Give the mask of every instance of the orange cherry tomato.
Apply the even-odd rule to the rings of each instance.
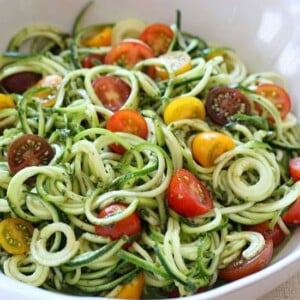
[[[146,139],[148,135],[148,128],[147,123],[144,117],[138,112],[134,110],[130,109],[125,109],[115,112],[108,120],[106,126],[107,129],[116,132],[123,132],[130,133],[134,135],[138,136],[144,139]],[[111,144],[110,147],[116,153],[122,154],[126,151],[122,146],[115,144]]]
[[[12,98],[8,95],[1,93],[0,94],[0,109],[11,108],[15,108],[15,104]]]
[[[118,77],[107,75],[108,76],[103,76],[96,78],[92,84],[95,92],[101,102],[102,102],[103,106],[112,111],[116,111],[120,109],[125,103],[129,96],[131,92],[131,88],[125,81]]]
[[[126,69],[132,69],[139,61],[154,57],[154,53],[150,47],[141,41],[133,39],[128,40],[124,40],[112,47],[110,51],[106,55],[104,61],[105,64],[112,64],[120,66]],[[156,73],[155,67],[149,66],[145,71],[149,76],[154,77]]]
[[[111,238],[113,240],[118,239],[126,235],[127,236],[139,235],[141,232],[141,222],[138,215],[135,211],[134,213],[123,219],[117,222],[112,225],[105,225],[101,226],[99,225],[95,225],[95,230],[98,235]],[[118,203],[114,203],[104,208],[99,212],[98,217],[100,218],[104,218],[117,213],[126,209],[126,205]],[[126,245],[129,246],[130,244]]]
[[[255,91],[259,94],[265,97],[271,101],[276,107],[280,113],[281,119],[284,119],[291,109],[291,102],[290,98],[288,94],[284,89],[279,86],[275,84],[267,83],[263,83],[265,84],[260,84],[256,89]],[[256,107],[258,111],[260,113],[260,109],[257,103]],[[270,121],[273,119],[269,117]]]
[[[237,258],[225,268],[219,270],[219,278],[226,281],[233,281],[249,275],[259,271],[268,265],[272,257],[273,251],[273,244],[272,239],[267,239],[264,248],[254,257],[250,259],[245,259],[240,256]]]
[[[166,124],[168,124],[177,120],[196,118],[199,119],[204,120],[205,116],[205,108],[203,102],[199,99],[195,97],[189,96],[182,96],[172,100],[166,107],[164,111],[164,120]]]
[[[179,214],[185,217],[194,217],[208,212],[213,208],[213,204],[211,196],[209,192],[202,182],[195,176],[189,171],[185,169],[178,169],[173,175],[172,177],[166,193],[167,202],[170,208]]]
[[[34,96],[40,98],[41,104],[45,107],[50,107],[54,106],[55,103],[58,90],[63,80],[61,76],[56,74],[52,74],[54,75],[48,75],[43,78],[36,83],[34,87],[42,87],[49,88],[42,91],[37,91],[39,92],[34,93]]]
[[[156,23],[150,25],[146,27],[142,33],[141,33],[139,38],[147,44],[153,49],[155,57],[156,56],[158,56],[167,52],[172,41],[174,36],[174,32],[172,30],[168,25],[160,23]]]
[[[144,284],[144,274],[141,272],[130,282],[126,284],[124,284],[121,290],[117,295],[116,298],[121,299],[140,299],[142,295]]]
[[[294,157],[296,158],[292,158],[289,162],[289,171],[290,175],[294,181],[296,181],[300,180],[300,157]]]
[[[300,223],[300,198],[298,198],[287,210],[287,211],[283,213],[282,218],[286,225],[299,225]]]
[[[235,143],[232,138],[225,134],[219,132],[213,131],[206,131],[208,132],[203,132],[196,135],[192,142],[192,153],[195,160],[200,164],[205,167],[209,167],[214,165],[215,160],[222,154],[228,151],[233,149],[235,147]]]
[[[29,223],[22,219],[18,218],[7,218],[0,222],[0,244],[3,249],[10,254],[17,255],[23,254],[29,251],[31,238],[33,233],[34,228],[31,223]]]
[[[104,27],[99,29],[98,31],[90,33],[88,36],[84,37],[84,38],[81,42],[83,46],[88,47],[93,47],[110,46],[112,42],[112,27],[106,26]]]
[[[270,227],[270,223],[267,221],[262,223],[253,225],[245,225],[243,226],[243,230],[259,232],[260,233],[266,238],[264,239],[272,239],[273,243],[273,246],[276,247],[282,243],[286,237],[284,233],[281,229],[279,225],[277,224],[272,228]]]

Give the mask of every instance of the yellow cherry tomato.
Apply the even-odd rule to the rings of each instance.
[[[96,32],[93,33],[82,41],[83,46],[90,47],[110,46],[112,42],[112,27],[107,26],[107,27],[100,28],[100,30]]]
[[[222,48],[210,48],[206,55],[206,59],[207,61],[214,58],[214,57],[221,56],[225,59],[226,57],[226,49]]]
[[[15,104],[13,100],[10,96],[6,95],[7,94],[0,93],[0,109],[11,108],[15,108]]]
[[[170,73],[174,75],[179,75],[186,72],[190,70],[192,66],[191,62],[191,58],[186,52],[182,51],[172,51],[160,56],[159,58],[164,66],[166,68],[158,68],[157,70],[157,74],[160,78],[164,79],[168,78]]]
[[[172,122],[177,120],[197,118],[203,120],[205,117],[205,107],[202,101],[199,99],[195,97],[191,96],[184,96],[173,99],[168,105],[167,105],[164,111],[164,120],[166,124],[168,124]]]
[[[33,228],[32,224],[22,219],[18,218],[8,218],[0,221],[0,244],[3,249],[10,254],[18,255],[26,253],[29,250],[31,238],[33,233],[34,228]]]
[[[215,160],[222,154],[234,148],[235,147],[235,143],[231,137],[225,134],[214,131],[206,131],[208,132],[203,132],[196,135],[192,142],[192,153],[195,160],[200,164],[205,167],[209,167],[214,165]]]
[[[144,276],[142,272],[141,272],[130,282],[126,284],[124,284],[122,288],[118,294],[117,294],[116,298],[121,299],[140,299],[141,297],[144,285]]]
[[[40,98],[41,102],[44,107],[51,107],[55,104],[56,100],[57,91],[62,82],[62,78],[60,75],[54,74],[55,75],[50,75],[46,76],[36,83],[35,87],[43,87],[47,88],[47,89],[34,93],[34,96]]]

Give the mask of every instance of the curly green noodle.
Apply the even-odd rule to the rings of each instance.
[[[145,277],[144,298],[164,297],[177,287],[181,296],[191,295],[202,287],[214,287],[220,270],[241,255],[247,259],[254,257],[264,246],[265,242],[261,234],[242,230],[240,225],[261,223],[265,221],[280,225],[286,234],[290,233],[279,216],[300,196],[300,184],[289,181],[285,161],[299,152],[300,131],[295,117],[290,113],[286,120],[281,120],[276,107],[265,98],[254,93],[251,88],[258,82],[273,82],[283,79],[276,73],[249,74],[244,64],[233,50],[221,47],[223,55],[207,60],[207,53],[216,49],[199,38],[183,33],[176,25],[172,25],[175,37],[169,51],[186,51],[192,57],[192,69],[176,76],[160,58],[153,58],[140,62],[130,71],[118,66],[99,65],[89,69],[79,69],[80,59],[89,53],[106,54],[110,48],[84,48],[80,43],[80,38],[88,29],[73,28],[72,36],[49,25],[34,25],[23,29],[12,38],[8,46],[7,51],[22,51],[23,42],[32,41],[27,55],[9,53],[2,57],[3,65],[0,71],[0,80],[9,75],[24,71],[38,72],[44,76],[55,73],[63,77],[54,108],[45,108],[35,96],[36,88],[32,88],[21,95],[13,95],[17,108],[1,109],[0,114],[0,127],[5,129],[0,138],[1,151],[0,180],[0,206],[1,218],[17,216],[33,223],[35,227],[29,252],[25,255],[11,255],[1,252],[1,264],[6,275],[29,284],[65,293],[115,297],[124,283],[129,281],[142,270]],[[162,120],[162,114],[166,105],[177,96],[195,96],[204,101],[206,94],[215,86],[235,85],[247,95],[251,104],[260,103],[264,111],[274,117],[274,124],[267,123],[259,116],[235,116],[227,127],[220,127],[207,120],[180,120],[167,125]],[[112,75],[122,78],[131,88],[131,92],[123,108],[134,108],[145,116],[150,133],[147,140],[125,133],[114,133],[103,128],[112,112],[104,107],[94,91],[91,82],[100,75]],[[172,173],[182,167],[187,168],[203,181],[213,195],[214,207],[209,213],[193,218],[183,218],[166,206],[165,195]],[[12,141],[25,133],[37,134],[48,140],[55,150],[55,156],[47,166],[27,167],[12,177],[6,159],[7,148]],[[202,167],[194,161],[190,148],[194,134],[210,130],[220,131],[232,136],[237,146],[217,159],[213,167]],[[141,216],[143,223],[141,237],[128,248],[122,248],[130,240],[126,236],[116,241],[96,235],[95,225],[110,225],[136,212]],[[100,209],[116,201],[129,205],[121,213],[100,219],[97,214]],[[166,67],[170,77],[165,80],[154,80],[141,71],[144,66]],[[117,142],[127,150],[123,156],[112,152],[108,146]],[[33,176],[37,176],[35,187],[25,183]]]

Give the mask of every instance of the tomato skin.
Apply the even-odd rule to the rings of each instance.
[[[8,95],[1,93],[0,94],[0,111],[1,109],[10,108],[15,108],[15,104],[13,99]]]
[[[151,48],[149,47],[141,41],[132,39],[128,40],[125,40],[115,45],[111,49],[106,55],[104,59],[104,64],[116,65],[120,66],[126,69],[132,69],[139,61],[154,57],[154,54]],[[146,73],[151,77],[155,77],[156,72],[154,66],[152,67],[147,67]]]
[[[86,38],[85,36],[81,42],[83,46],[88,47],[93,47],[110,46],[112,42],[112,27],[108,26],[104,26],[95,32],[90,33]]]
[[[294,157],[296,158],[292,158],[289,162],[289,171],[290,175],[295,182],[299,180],[300,180],[300,157]]]
[[[219,125],[223,126],[230,121],[230,117],[237,113],[249,114],[251,110],[251,106],[247,97],[237,90],[232,88],[226,87],[216,87],[209,92],[207,96],[205,106],[207,114],[213,122]]]
[[[187,217],[193,217],[204,214],[210,211],[213,207],[213,202],[211,196],[209,192],[202,182],[196,177],[192,173],[185,169],[178,169],[173,175],[171,179],[170,183],[166,192],[166,196],[169,207],[176,212],[182,216]]]
[[[235,143],[231,137],[225,134],[219,132],[213,131],[206,131],[208,132],[203,132],[196,135],[192,142],[192,151],[194,159],[200,164],[205,167],[209,167],[214,165],[215,160],[221,155],[226,152],[233,149],[235,147]]]
[[[95,225],[95,229],[97,234],[101,236],[108,237],[114,240],[118,239],[126,235],[127,236],[137,235],[141,233],[141,222],[138,215],[135,211],[134,213],[123,219],[111,225],[105,225],[101,226],[99,225]],[[117,213],[126,209],[126,205],[118,203],[114,203],[104,208],[99,212],[98,217],[100,218],[104,218]]]
[[[281,119],[284,119],[290,111],[291,109],[291,100],[288,94],[284,89],[279,86],[275,84],[267,83],[262,84],[258,85],[255,91],[259,94],[267,98],[268,99],[276,106],[280,113]],[[271,117],[267,118],[271,121],[273,121]],[[258,111],[260,110],[258,107]]]
[[[18,218],[8,218],[0,221],[0,244],[3,249],[7,252],[11,254],[18,255],[23,254],[29,251],[30,246],[30,242],[33,232],[34,228],[31,223],[29,223],[22,219]]]
[[[49,143],[43,138],[39,136],[31,134],[24,134],[13,141],[10,145],[8,149],[7,156],[8,164],[11,171],[14,174],[24,168],[29,166],[44,165],[48,164],[54,156],[54,151]]]
[[[300,223],[300,196],[288,209],[282,216],[282,218],[285,224],[290,225],[299,225]]]
[[[121,290],[117,295],[116,298],[119,299],[140,299],[142,295],[144,284],[144,274],[141,272],[131,281],[128,283],[124,284]]]
[[[226,267],[222,269],[220,269],[218,274],[219,278],[225,281],[233,281],[244,277],[259,271],[268,265],[272,257],[273,251],[273,243],[271,239],[266,239],[265,245],[261,252],[254,257],[248,260],[239,257],[236,259]]]
[[[189,96],[182,96],[172,100],[166,107],[164,111],[164,120],[166,124],[168,124],[175,121],[185,119],[197,118],[203,120],[204,120],[205,116],[205,110],[204,105],[201,100],[195,97]]]
[[[106,129],[115,132],[121,132],[130,133],[140,137],[146,139],[148,135],[148,126],[146,121],[144,117],[138,112],[134,110],[130,109],[123,109],[114,113],[108,120],[106,125]],[[121,146],[115,144],[111,144],[110,147],[114,152],[121,154],[125,153],[125,149]]]
[[[25,72],[21,72],[14,74],[10,75],[2,79],[1,83],[2,85],[8,93],[15,93],[20,94],[24,93],[27,89],[31,87],[41,79],[42,75],[38,73],[27,71],[23,71]]]
[[[105,55],[102,55],[93,53],[86,56],[82,59],[81,64],[83,68],[91,68],[93,67],[104,63],[104,59]]]
[[[139,38],[147,44],[153,49],[155,56],[158,56],[167,52],[170,45],[174,36],[174,32],[172,30],[168,25],[161,23],[155,23],[146,27],[142,33],[141,33]]]
[[[273,247],[276,247],[280,245],[284,240],[286,236],[285,235],[278,224],[277,224],[272,228],[270,228],[270,225],[268,221],[262,223],[254,225],[245,225],[243,226],[243,230],[249,231],[253,231],[261,233],[264,237],[266,239],[272,239],[273,243]]]
[[[112,111],[116,111],[120,109],[125,103],[129,96],[131,92],[131,88],[125,81],[118,77],[107,75],[108,76],[103,76],[96,78],[92,84],[94,90],[99,99],[106,108]]]

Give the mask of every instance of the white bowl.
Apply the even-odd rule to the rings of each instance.
[[[275,70],[279,72],[286,78],[289,90],[293,103],[293,111],[300,117],[300,106],[297,101],[300,94],[300,0],[252,0],[248,1],[232,0],[160,0],[142,1],[138,0],[116,1],[97,0],[87,14],[85,19],[87,23],[115,21],[133,16],[148,21],[162,21],[170,24],[174,22],[176,9],[180,9],[182,13],[182,26],[186,32],[194,33],[208,40],[232,47],[245,62],[251,71]],[[240,299],[244,296],[248,299],[255,299],[272,289],[300,270],[300,230],[297,230],[291,239],[280,253],[274,259],[271,265],[257,273],[207,292],[186,298],[187,300],[198,299]],[[69,30],[76,14],[87,1],[83,0],[53,0],[49,1],[39,0],[1,0],[0,26],[2,50],[11,36],[24,25],[38,22],[51,23]],[[20,299],[27,300],[58,299],[62,300],[78,298],[53,293],[23,284],[0,274],[1,299],[15,300]],[[80,297],[80,299],[93,299],[86,297]]]

